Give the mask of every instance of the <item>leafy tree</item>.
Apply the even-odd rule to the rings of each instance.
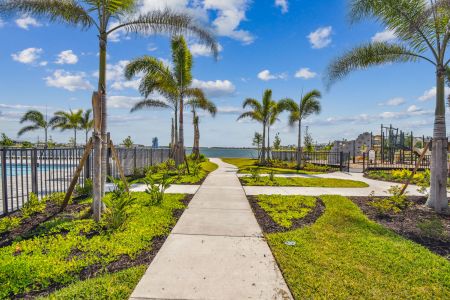
[[[350,4],[350,18],[354,22],[373,17],[394,33],[397,38],[394,43],[382,42],[374,42],[358,46],[338,58],[329,65],[327,78],[328,86],[341,79],[353,71],[379,65],[397,62],[411,62],[424,61],[431,64],[435,69],[433,75],[436,79],[436,99],[434,129],[433,133],[430,196],[427,201],[427,205],[439,212],[448,210],[447,187],[447,143],[445,119],[445,87],[446,71],[450,61],[447,51],[448,43],[450,39],[450,2],[446,0],[352,0]]]
[[[52,22],[63,23],[79,27],[84,30],[95,27],[99,45],[99,68],[98,91],[102,98],[101,104],[102,122],[100,132],[94,135],[94,189],[93,214],[96,221],[100,220],[102,207],[101,200],[104,194],[104,186],[106,181],[107,159],[107,116],[106,93],[106,69],[107,47],[109,37],[120,30],[124,30],[128,33],[157,34],[164,33],[170,35],[191,34],[199,38],[201,42],[210,47],[216,58],[218,53],[218,44],[210,32],[197,24],[191,15],[172,11],[168,9],[153,11],[143,14],[138,13],[140,1],[133,0],[12,0],[0,0],[0,13],[5,14],[19,13],[40,18],[46,18]]]
[[[268,156],[270,156],[270,127],[276,123],[276,121],[279,121],[278,116],[289,107],[286,104],[289,99],[283,99],[277,102],[273,100],[270,106],[270,114],[267,125],[267,138],[268,152]]]
[[[214,103],[208,99],[206,97],[201,89],[196,88],[189,91],[189,99],[186,103],[189,107],[190,105],[193,115],[194,137],[194,141],[192,150],[193,158],[198,159],[200,155],[200,144],[199,117],[196,110],[200,109],[207,112],[213,117],[217,114],[217,109]]]
[[[122,143],[127,149],[131,149],[132,148],[134,144],[131,138],[131,136],[129,136],[123,140]]]
[[[89,109],[85,111],[84,111],[81,119],[80,120],[80,129],[84,130],[85,132],[85,142],[87,145],[88,141],[88,137],[89,133],[93,128],[94,122],[91,115],[93,110]]]
[[[321,93],[317,90],[312,90],[301,97],[300,101],[298,104],[291,99],[287,99],[284,104],[290,112],[289,119],[289,125],[293,127],[298,122],[298,133],[297,156],[297,167],[299,168],[301,165],[301,158],[302,154],[301,141],[302,133],[301,129],[302,125],[302,121],[313,114],[319,114],[321,111],[321,105],[319,100],[321,97]]]
[[[48,123],[45,116],[40,112],[36,110],[31,110],[26,112],[20,121],[21,124],[25,122],[28,122],[32,124],[19,129],[18,136],[21,136],[26,133],[41,129],[44,130],[45,142],[46,148],[48,145],[48,129],[50,126],[49,121]]]
[[[309,153],[314,152],[314,142],[312,137],[310,133],[308,132],[306,132],[304,139],[305,151]]]
[[[23,141],[21,146],[23,147],[21,148],[32,148],[33,146],[34,145],[30,142],[26,141]]]
[[[8,137],[5,133],[2,133],[1,135],[0,146],[5,147],[9,147],[14,145],[14,141]]]
[[[80,128],[80,124],[83,117],[83,111],[80,109],[75,112],[71,110],[68,112],[63,111],[59,111],[55,112],[54,116],[49,122],[53,129],[59,129],[62,131],[69,130],[73,130],[74,134],[73,141],[73,146],[76,147],[77,145],[77,132]]]
[[[251,98],[246,99],[243,104],[243,108],[251,107],[250,111],[245,112],[238,117],[238,120],[246,118],[249,118],[262,124],[263,128],[262,139],[262,149],[260,159],[261,164],[266,164],[266,148],[265,144],[266,136],[266,129],[271,117],[271,110],[274,102],[272,99],[272,90],[268,89],[264,91],[262,100],[260,103],[258,100]]]
[[[279,136],[279,134],[278,132],[275,136],[273,144],[273,146],[275,150],[279,150],[281,147],[281,140]]]
[[[259,133],[257,132],[256,131],[252,140],[252,145],[256,147],[257,147],[258,153],[258,159],[260,159],[261,151],[262,139],[262,135]]]

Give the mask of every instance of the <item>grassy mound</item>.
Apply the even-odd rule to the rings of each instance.
[[[325,167],[316,166],[310,165],[305,169],[297,170],[295,163],[290,163],[284,162],[279,164],[279,167],[275,166],[257,166],[258,160],[254,159],[246,158],[220,158],[225,162],[234,165],[239,168],[238,173],[247,174],[254,172],[254,170],[258,170],[260,174],[265,173],[267,174],[272,172],[276,174],[317,174],[329,171],[329,168]]]
[[[257,178],[249,177],[241,177],[240,179],[243,185],[250,186],[278,186],[301,187],[317,187],[340,188],[362,188],[370,186],[364,182],[352,180],[329,178],[305,178],[293,177],[289,178],[283,177],[277,177],[271,178],[268,176],[262,176]]]

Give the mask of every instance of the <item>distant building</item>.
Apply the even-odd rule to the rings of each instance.
[[[366,152],[372,148],[372,134],[368,132],[360,134],[356,140],[346,141],[335,141],[333,144],[332,152],[345,152],[350,153],[351,156],[362,156],[362,152]]]
[[[157,148],[159,147],[158,138],[156,137],[155,136],[152,140],[152,148]]]

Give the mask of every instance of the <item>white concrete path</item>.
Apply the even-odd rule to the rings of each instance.
[[[336,194],[344,196],[368,196],[373,191],[375,196],[387,196],[387,190],[394,185],[402,187],[404,185],[394,183],[370,179],[364,177],[362,173],[353,173],[335,172],[332,173],[312,175],[292,174],[286,174],[274,175],[277,177],[284,177],[323,178],[332,178],[354,180],[361,181],[367,183],[370,187],[360,188],[334,188],[312,187],[295,187],[245,186],[244,189],[247,195],[257,195],[262,194],[271,195],[275,194],[288,195],[301,195],[318,196],[326,194]],[[419,188],[415,185],[409,185],[407,189],[407,194],[411,196],[424,196],[416,190]],[[240,177],[249,176],[246,174],[239,174]]]
[[[212,159],[220,168],[209,175],[192,200],[132,294],[130,299],[292,299],[290,292],[257,223],[242,187],[236,175],[237,168],[218,159]]]

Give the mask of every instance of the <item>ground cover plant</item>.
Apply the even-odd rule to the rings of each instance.
[[[201,184],[208,174],[218,168],[217,164],[210,161],[201,155],[200,159],[196,160],[189,158],[188,160],[189,170],[185,164],[181,164],[177,167],[175,166],[175,162],[171,159],[155,166],[151,166],[146,170],[144,170],[135,176],[131,182],[134,183],[146,183],[144,179],[145,177],[149,178],[156,183],[160,183],[165,178],[169,178],[172,184]]]
[[[419,245],[368,219],[352,201],[342,196],[320,196],[326,208],[323,215],[312,225],[284,232],[266,234],[267,240],[293,294],[296,299],[315,298],[346,299],[444,299],[450,298],[450,262]],[[268,196],[274,199],[280,196]]]
[[[376,170],[368,171],[365,175],[367,178],[392,182],[401,183],[405,183],[410,177],[413,171],[406,169],[401,169],[399,170]],[[419,184],[426,183],[429,187],[430,177],[430,170],[424,171],[418,171],[412,178],[410,184]]]
[[[327,166],[321,166],[310,164],[305,164],[299,171],[295,162],[287,162],[272,160],[268,162],[263,166],[259,165],[259,161],[255,159],[245,158],[220,158],[225,162],[234,165],[239,168],[238,173],[248,174],[252,172],[253,169],[258,169],[261,174],[265,173],[266,174],[273,172],[276,174],[314,174],[325,173],[333,171],[334,169]]]
[[[265,176],[261,176],[253,174],[251,176],[241,177],[240,179],[242,184],[246,186],[281,186],[304,187],[319,187],[342,188],[361,188],[368,187],[368,184],[364,182],[352,180],[329,178],[319,178],[285,177]]]
[[[103,273],[119,271],[137,265],[147,263],[157,245],[162,245],[163,239],[168,234],[187,203],[186,195],[176,194],[165,195],[164,200],[157,205],[153,204],[150,194],[143,192],[122,195],[123,191],[119,189],[116,193],[107,194],[105,201],[107,208],[103,222],[97,223],[90,218],[90,207],[93,199],[85,199],[78,203],[71,204],[65,212],[44,222],[30,231],[19,236],[9,243],[0,247],[0,298],[5,298],[22,296],[33,297],[68,285],[81,280],[102,275]],[[108,278],[99,280],[103,286],[112,285]],[[79,283],[72,289],[83,288],[83,283]],[[111,275],[110,280],[120,280]],[[69,210],[76,205],[77,209]],[[97,284],[94,280],[93,285]]]

